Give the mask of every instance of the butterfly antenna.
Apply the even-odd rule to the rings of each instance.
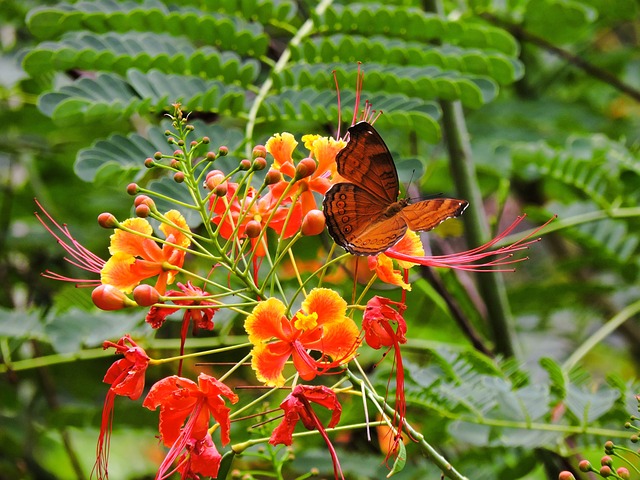
[[[336,140],[338,140],[342,137],[340,136],[341,124],[341,101],[339,85],[337,77],[336,69],[332,71],[337,95],[338,117],[338,127],[337,131]]]

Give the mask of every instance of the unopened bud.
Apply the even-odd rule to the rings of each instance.
[[[259,157],[266,157],[267,151],[265,146],[263,145],[256,145],[253,149],[252,154],[252,158],[255,159]]]
[[[220,146],[218,150],[218,155],[221,156],[225,156],[227,155],[229,151],[228,147],[224,146]]]
[[[139,187],[138,186],[136,183],[130,183],[127,187],[126,191],[127,191],[128,194],[132,196],[137,194],[138,192]]]
[[[190,147],[193,148],[197,146],[198,144],[198,142],[194,140],[190,142]]]
[[[156,165],[153,159],[149,157],[150,158],[146,158],[144,162],[144,166],[149,169],[154,167]]]
[[[301,160],[296,167],[295,180],[299,180],[307,177],[313,174],[317,167],[316,161],[308,157]]]
[[[265,177],[265,184],[268,185],[272,185],[281,181],[282,179],[282,175],[280,171],[275,169],[270,169],[267,173]]]
[[[208,153],[207,151],[206,157],[207,161],[213,161],[216,159],[216,155],[215,152],[209,151]]]
[[[227,195],[228,189],[227,181],[222,183],[216,186],[214,192],[216,196],[221,197]]]
[[[157,160],[161,160],[163,155],[162,153],[158,151],[154,155],[154,159]]]
[[[184,172],[179,171],[181,172],[176,172],[173,177],[175,182],[180,183],[184,182],[185,176]]]
[[[97,287],[93,290],[91,295],[93,303],[99,308],[106,311],[118,310],[129,307],[136,306],[136,303],[129,299],[122,291],[111,285],[104,284]]]
[[[600,476],[601,476],[604,478],[606,478],[612,475],[613,473],[610,467],[608,466],[602,466],[599,472]]]
[[[174,144],[175,142],[175,138],[171,137],[168,137],[167,139],[167,143],[170,144]]]
[[[146,284],[142,284],[137,286],[133,291],[133,296],[135,301],[138,305],[143,307],[147,307],[159,302],[160,296],[159,292],[152,286]]]
[[[590,462],[587,460],[583,460],[579,462],[578,467],[582,472],[588,472],[592,470],[592,466]]]
[[[567,471],[563,471],[559,473],[558,480],[575,480],[575,478],[573,474],[571,472]]]
[[[628,469],[624,467],[619,467],[616,471],[617,475],[624,480],[628,480],[632,477],[630,477],[630,473]]]
[[[263,157],[256,157],[253,162],[252,166],[253,170],[258,171],[265,169],[267,165],[267,160]]]
[[[144,204],[139,204],[135,209],[135,213],[137,217],[142,218],[146,218],[148,217],[150,213],[150,209],[148,205]]]
[[[605,441],[604,447],[605,453],[609,454],[613,453],[614,447],[614,443],[611,441],[607,441],[606,443]]]
[[[153,199],[146,195],[139,195],[135,198],[134,202],[134,206],[137,207],[142,204],[147,205],[151,210],[155,209],[155,203]]]
[[[210,142],[210,138],[207,136],[202,137],[202,140],[201,140],[203,144],[209,144]]]
[[[243,159],[242,161],[241,159],[239,166],[241,170],[248,170],[251,168],[252,162],[248,159]]]
[[[323,212],[317,209],[313,209],[308,212],[305,216],[302,221],[301,230],[302,234],[306,236],[319,235],[325,229],[326,220]]]
[[[168,130],[165,130],[164,134],[166,135],[164,136],[168,136],[172,135],[172,132],[171,131],[167,129]]]
[[[191,132],[195,130],[195,129],[194,125],[190,124],[187,124],[185,127],[186,130]]]
[[[224,173],[219,170],[214,170],[207,173],[204,184],[205,188],[212,191],[219,185],[226,182]]]
[[[613,464],[613,460],[610,456],[606,455],[601,458],[601,465],[603,466],[608,465],[606,466],[610,466]]]
[[[245,230],[245,234],[246,234],[248,238],[257,238],[260,234],[262,230],[262,226],[261,226],[260,222],[259,222],[255,220],[250,220],[246,225]]]
[[[98,217],[98,223],[101,227],[106,228],[113,228],[117,227],[118,223],[117,220],[113,214],[107,212],[100,214]]]
[[[180,166],[180,162],[176,159],[172,159],[170,163],[170,167],[177,170]]]

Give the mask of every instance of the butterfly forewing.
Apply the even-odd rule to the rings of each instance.
[[[399,214],[404,220],[410,229],[416,231],[427,231],[434,228],[447,219],[459,216],[467,206],[468,202],[461,200],[446,198],[435,198],[407,205],[401,210]]]
[[[349,128],[350,139],[347,146],[338,153],[336,159],[338,172],[346,179],[376,196],[385,200],[387,204],[397,201],[399,190],[399,184],[397,172],[391,155],[386,145],[378,133],[367,122],[360,122]]]

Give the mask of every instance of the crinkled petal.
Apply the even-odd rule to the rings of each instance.
[[[324,333],[321,339],[313,346],[305,344],[305,347],[316,349],[331,357],[333,360],[337,360],[341,363],[346,363],[354,357],[359,343],[359,329],[353,320],[346,316],[340,321],[334,322],[324,327]]]
[[[392,260],[383,253],[382,253],[374,257],[369,257],[369,264],[373,263],[375,258],[374,268],[377,275],[380,280],[387,283],[399,286],[406,290],[411,291],[411,285],[405,282],[399,270],[394,270]]]
[[[286,362],[289,358],[291,354],[291,350],[278,352],[274,352],[273,348],[273,344],[268,344],[264,345],[256,345],[252,351],[252,367],[256,373],[258,380],[269,386],[275,386],[280,387],[284,385],[285,379],[282,374]]]
[[[176,227],[165,223],[160,224],[160,230],[164,233],[166,238],[173,236],[173,241],[171,242],[186,248],[189,246],[191,242],[189,237],[182,231],[190,231],[189,227],[184,217],[176,210],[171,210],[165,214],[166,218],[176,225]]]
[[[306,314],[317,313],[318,317],[317,321],[318,325],[325,325],[334,322],[339,322],[345,317],[347,304],[338,293],[333,290],[325,288],[314,288],[309,294],[302,304],[302,309]]]
[[[114,233],[111,237],[111,241],[109,250],[112,255],[120,252],[127,253],[134,256],[146,256],[144,242],[146,239],[142,236],[119,229],[115,229]],[[138,232],[145,235],[153,235],[153,229],[147,220],[140,218],[131,218],[126,220],[122,223],[122,227]]]
[[[285,339],[285,336],[282,327],[282,319],[286,311],[285,305],[278,299],[273,297],[258,303],[246,320],[244,325],[245,329],[249,336],[249,341],[255,345],[273,338]]]
[[[274,158],[274,167],[276,168],[288,162],[292,162],[292,154],[298,143],[293,135],[287,132],[283,132],[282,134],[277,133],[270,137],[266,143],[265,148]]]

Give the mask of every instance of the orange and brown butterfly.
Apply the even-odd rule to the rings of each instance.
[[[390,248],[402,238],[408,229],[419,231],[431,230],[446,219],[459,216],[468,205],[467,201],[448,198],[434,198],[410,204],[408,198],[398,199],[399,191],[399,179],[393,159],[384,141],[374,128],[368,122],[359,122],[349,128],[349,140],[345,148],[338,152],[336,159],[338,173],[349,182],[337,183],[328,190],[323,201],[324,212],[329,233],[336,243],[352,254],[369,256],[378,254]]]

